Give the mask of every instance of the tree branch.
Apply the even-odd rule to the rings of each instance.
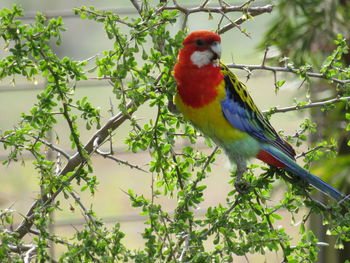
[[[97,137],[100,144],[109,136],[110,132],[116,129],[125,122],[129,118],[129,114],[127,115],[120,113],[119,114],[110,118],[108,122],[100,129],[93,135],[84,147],[86,154],[91,155],[94,151],[94,143]],[[44,205],[46,205],[52,201],[63,189],[65,187],[61,187],[55,192],[51,198],[46,201],[45,200],[44,196],[34,202],[26,214],[24,218],[15,231],[17,234],[17,238],[22,239],[29,231],[33,224],[33,218],[36,210],[42,203],[44,201]],[[72,156],[71,156],[67,164],[62,170],[58,176],[63,176],[70,172],[74,171],[78,167],[83,164],[84,161],[81,155],[77,152]],[[131,109],[133,102],[129,102],[126,108]],[[74,174],[71,178],[71,181],[74,177]]]
[[[269,12],[269,13],[273,10],[273,5],[268,4],[268,5],[256,7],[251,7],[247,8],[241,5],[239,6],[229,6],[213,7],[197,6],[199,7],[186,8],[185,6],[181,6],[177,4],[173,5],[175,6],[164,6],[157,10],[157,12],[160,12],[164,10],[178,10],[186,14],[191,14],[200,12],[215,13],[219,13],[242,12],[244,11],[248,13],[252,16],[255,16],[264,13]]]
[[[251,71],[256,70],[268,70],[274,72],[284,72],[298,74],[302,71],[301,70],[287,67],[278,67],[266,66],[265,64],[259,65],[254,65],[234,64],[227,64],[227,67],[236,69],[249,70]],[[322,73],[308,72],[302,72],[309,77],[318,78],[328,80],[330,80],[338,84],[344,85],[350,83],[350,79],[344,80],[339,79],[335,78],[329,78],[323,74]]]
[[[137,165],[129,163],[128,161],[122,160],[113,156],[112,153],[108,153],[100,151],[101,150],[96,150],[96,153],[102,156],[102,157],[110,159],[118,163],[118,164],[122,164],[128,166],[132,169],[136,169],[145,173],[148,173],[148,171],[144,169]]]
[[[55,151],[61,154],[62,155],[67,159],[71,158],[70,157],[68,153],[52,143],[40,138],[37,136],[31,136],[38,141],[42,142],[44,144],[54,151]]]
[[[240,25],[248,19],[245,15],[234,21],[224,26],[218,30],[218,34],[223,34],[231,29],[235,27],[238,27],[240,31],[245,34],[247,34],[239,28]],[[248,11],[249,15],[253,17],[265,13],[270,13],[272,12],[273,6],[271,5],[268,5],[254,9],[248,8],[244,8],[245,11],[249,10]]]
[[[140,4],[138,0],[130,0],[130,1],[133,5],[139,14],[141,15],[142,11],[141,6],[140,8]]]
[[[285,112],[292,111],[309,108],[320,107],[325,106],[329,104],[331,104],[343,102],[350,101],[350,96],[348,97],[338,97],[324,101],[316,102],[310,102],[306,104],[302,105],[291,106],[282,108],[279,108],[275,107],[269,110],[263,111],[263,113],[270,114],[277,113],[281,113]]]

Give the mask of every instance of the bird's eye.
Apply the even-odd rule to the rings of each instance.
[[[196,40],[196,45],[199,46],[204,46],[205,44],[205,42],[203,40],[199,39]]]

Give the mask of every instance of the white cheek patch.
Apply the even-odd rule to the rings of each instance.
[[[211,59],[213,58],[213,54],[211,51],[207,50],[203,51],[196,51],[192,54],[190,58],[191,58],[192,63],[200,67],[207,65],[211,63]]]

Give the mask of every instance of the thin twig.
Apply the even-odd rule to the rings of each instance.
[[[67,159],[69,159],[71,156],[66,152],[57,146],[52,143],[45,140],[37,136],[31,136],[38,141],[39,141],[47,146],[54,151],[58,152],[59,153],[65,157]]]
[[[36,253],[37,245],[33,245],[33,247],[28,250],[25,255],[24,260],[23,258],[24,263],[30,263],[31,260],[34,254]]]
[[[188,14],[184,14],[183,21],[181,26],[181,30],[184,31],[186,28],[187,23],[188,19]]]
[[[348,97],[338,97],[324,101],[316,102],[310,102],[306,104],[293,106],[286,107],[280,108],[275,107],[269,110],[262,111],[264,112],[262,113],[272,114],[277,113],[281,113],[298,110],[309,108],[320,107],[332,104],[337,103],[343,102],[350,101],[350,96]]]
[[[91,214],[84,205],[81,201],[80,197],[76,195],[73,191],[69,191],[69,193],[75,201],[80,207],[82,210],[84,214],[85,219],[88,221],[89,220],[97,229],[96,221],[92,216]]]
[[[268,4],[268,5],[256,7],[252,7],[246,8],[241,6],[237,6],[215,7],[203,7],[199,6],[197,7],[187,8],[183,6],[180,6],[176,1],[172,1],[174,2],[174,6],[164,6],[158,9],[157,12],[160,12],[164,10],[178,10],[182,12],[187,14],[191,14],[201,12],[215,13],[219,13],[224,12],[224,13],[235,12],[240,12],[244,11],[248,12],[251,16],[255,16],[263,13],[270,12],[272,11],[273,7],[273,5]]]
[[[257,70],[267,70],[275,72],[284,72],[298,74],[302,71],[301,70],[288,67],[275,67],[263,65],[255,65],[235,64],[228,64],[227,67],[236,69],[240,69],[244,70],[249,69],[250,71]],[[311,72],[307,71],[309,72],[302,72],[309,77],[318,78],[332,81],[338,84],[344,85],[350,83],[350,79],[343,80],[335,78],[330,78],[326,77],[323,73],[319,73]]]
[[[210,0],[205,0],[201,6],[199,7],[204,8],[206,6],[209,1]]]
[[[241,28],[240,24],[236,23],[240,20],[239,19],[235,21],[234,21],[229,17],[222,11],[220,12],[222,15],[222,16],[226,18],[231,24],[229,24],[223,27],[228,27],[233,28],[235,27],[242,33],[246,36],[250,38],[251,38],[251,36]],[[224,33],[222,28],[220,28],[219,30],[218,28],[218,33],[220,34]]]
[[[15,231],[17,234],[17,238],[21,239],[28,233],[34,222],[33,220],[35,212],[39,206],[43,207],[52,201],[64,188],[67,184],[63,184],[46,202],[43,196],[34,202],[29,209],[24,218]],[[92,154],[94,150],[93,144],[97,136],[103,142],[109,135],[109,130],[115,130],[130,117],[122,113],[120,113],[115,116],[109,119],[105,125],[95,133],[84,147],[86,154]],[[73,156],[71,156],[67,164],[62,170],[58,176],[63,176],[77,169],[76,172],[64,183],[70,183],[71,180],[73,180],[85,163],[78,151]],[[127,106],[127,110],[131,108],[133,104],[131,101]]]
[[[55,235],[49,235],[46,237],[50,240],[60,244],[65,245],[69,247],[73,247],[73,245],[69,243],[66,241],[65,241],[59,237]],[[33,229],[30,229],[29,233],[39,236],[42,234],[38,231]]]
[[[189,247],[190,236],[188,233],[185,237],[185,243],[180,256],[178,260],[179,262],[183,262],[184,258],[185,255]]]
[[[113,156],[109,153],[103,152],[99,150],[97,150],[96,153],[97,153],[105,158],[106,158],[110,159],[120,164],[126,165],[127,166],[133,169],[135,169],[141,171],[145,173],[148,173],[148,171],[144,169],[137,165],[132,164],[127,161],[119,159]]]
[[[264,6],[263,8],[261,7],[258,9],[254,9],[254,7],[250,8],[245,8],[244,5],[238,7],[239,10],[247,12],[249,15],[253,17],[264,13],[268,13],[272,12],[273,6],[271,5]],[[218,30],[218,34],[223,34],[233,28],[238,26],[247,20],[246,16],[242,16],[234,21],[234,23],[230,23],[224,26]],[[225,7],[224,10],[226,10],[230,7]]]
[[[193,5],[185,4],[181,6],[174,4],[174,6],[168,6],[166,5],[157,10],[157,12],[164,10],[178,10],[182,12],[194,13],[199,12],[215,12],[219,8],[223,10],[227,9],[226,13],[229,12],[242,12],[243,9],[248,11],[251,14],[255,12],[261,12],[267,10],[264,12],[272,12],[272,5],[268,5],[260,7],[255,7],[245,8],[242,5],[238,6],[231,6],[227,4],[225,5],[221,4],[221,6],[217,7],[211,6],[206,3],[204,6],[202,5],[195,7]],[[55,18],[59,17],[66,18],[80,18],[71,10],[50,10],[42,12],[47,19]],[[115,8],[111,8],[99,9],[95,11],[102,12],[113,12],[119,15],[128,15],[135,14],[136,7],[134,8],[120,8],[122,7]],[[26,14],[20,19],[26,20],[31,19],[35,19],[37,12],[33,12],[29,11],[24,13]],[[79,9],[79,10],[88,12],[100,16],[102,15],[91,10]],[[136,0],[130,0],[132,3]],[[224,1],[218,1],[221,3]],[[123,22],[122,20],[117,22]]]
[[[256,0],[249,0],[247,1],[240,6],[242,8],[243,8],[255,1]]]
[[[36,245],[32,244],[23,244],[15,245],[9,244],[8,247],[9,248],[11,252],[20,253],[26,252],[27,251],[31,249]]]
[[[138,0],[130,0],[130,1],[133,5],[139,14],[141,15],[142,11],[141,6],[140,8],[140,4]]]
[[[263,68],[265,66],[266,58],[267,60],[267,55],[269,50],[269,46],[267,46],[264,53],[263,59],[261,65]]]
[[[335,146],[331,145],[319,145],[307,151],[301,153],[294,157],[297,159],[303,157],[304,157],[310,153],[320,149],[326,149],[335,150]]]
[[[92,56],[83,60],[79,61],[79,65],[80,64],[91,61],[92,60],[99,56],[99,54],[96,54]]]

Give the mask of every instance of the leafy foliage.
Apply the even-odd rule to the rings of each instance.
[[[348,203],[323,205],[311,198],[303,182],[290,183],[283,199],[276,202],[270,202],[274,181],[281,176],[287,178],[281,170],[270,168],[252,165],[244,177],[250,186],[245,194],[238,193],[234,188],[235,173],[230,182],[233,190],[228,194],[225,204],[218,204],[208,209],[203,217],[197,217],[194,212],[204,200],[203,193],[207,186],[204,181],[211,171],[211,166],[220,150],[215,147],[210,154],[205,154],[192,147],[200,137],[189,123],[185,122],[181,117],[169,111],[176,85],[172,76],[172,70],[185,33],[181,31],[174,35],[169,34],[168,27],[176,23],[181,8],[168,8],[163,4],[153,7],[148,1],[144,1],[138,18],[123,18],[110,11],[98,11],[93,8],[81,7],[73,11],[83,19],[88,19],[102,24],[107,36],[114,44],[113,49],[104,51],[102,56],[96,57],[95,68],[88,73],[96,72],[98,78],[110,80],[120,113],[105,123],[101,123],[99,110],[85,98],[78,100],[73,93],[77,82],[87,78],[86,61],[75,61],[70,58],[59,58],[50,47],[53,40],[59,46],[61,33],[64,29],[61,17],[48,20],[39,13],[34,23],[29,25],[21,23],[23,11],[15,5],[11,10],[3,9],[0,14],[0,35],[6,43],[9,54],[0,61],[0,79],[11,78],[21,75],[31,81],[43,77],[47,82],[44,90],[37,95],[37,101],[29,113],[23,113],[21,121],[11,130],[0,133],[0,141],[9,154],[4,164],[19,161],[22,154],[28,151],[34,158],[34,163],[40,178],[40,194],[23,221],[15,230],[11,230],[13,210],[4,210],[0,212],[1,231],[0,262],[21,262],[23,258],[35,256],[37,261],[51,261],[48,251],[48,241],[66,246],[66,252],[58,258],[60,262],[232,262],[234,257],[257,253],[264,254],[268,251],[279,251],[284,262],[313,262],[317,259],[318,241],[315,234],[306,230],[305,225],[311,212],[319,215],[329,227],[329,233],[338,237],[339,243],[350,240]],[[125,235],[117,223],[109,230],[91,209],[86,209],[74,192],[71,183],[77,181],[82,191],[88,188],[93,195],[98,184],[98,178],[94,176],[90,158],[93,153],[99,153],[99,146],[108,141],[110,136],[126,120],[130,120],[130,130],[125,142],[131,152],[149,151],[152,158],[149,164],[149,171],[153,177],[151,197],[147,198],[144,193],[136,193],[132,188],[127,192],[131,206],[139,210],[144,217],[145,228],[142,234],[145,246],[137,250],[130,249],[123,244]],[[51,235],[48,230],[50,212],[60,208],[60,203],[55,198],[62,194],[66,199],[73,198],[88,219],[84,229],[77,231],[71,240]],[[46,158],[45,151],[47,147],[64,155],[63,151],[48,142],[49,131],[53,130],[58,119],[65,121],[69,128],[68,137],[76,154],[68,157],[57,173],[57,163]],[[336,51],[325,61],[321,70],[326,80],[336,76],[346,80],[348,70],[339,61],[339,56],[346,51],[343,38],[338,38]],[[276,223],[282,219],[280,211],[288,211],[292,218],[303,208],[307,208],[307,213],[300,224],[300,242],[296,244],[284,227],[276,227]],[[132,115],[143,105],[148,105],[156,110],[156,116],[141,127]],[[307,120],[301,126],[302,132],[288,138],[298,146],[306,142],[305,131],[315,131],[314,125]],[[162,196],[177,199],[177,206],[173,214],[169,212],[156,201]],[[87,130],[97,129],[91,141],[84,145],[79,135],[86,131],[76,123],[81,119],[85,121]],[[320,148],[332,148],[334,144],[321,142],[319,148],[304,155],[308,164],[317,159]],[[177,141],[185,138],[192,144],[179,150],[174,147]],[[22,238],[29,233],[34,233],[31,247]],[[307,74],[300,73],[300,78],[308,78]],[[332,110],[331,104],[326,110]]]
[[[275,7],[278,15],[275,16],[265,35],[265,40],[260,47],[265,47],[267,42],[270,45],[276,45],[283,55],[292,58],[295,64],[299,66],[310,63],[319,67],[322,63],[324,59],[324,54],[327,54],[335,48],[331,44],[336,37],[338,33],[342,32],[347,39],[349,38],[347,22],[350,16],[349,9],[349,3],[345,1],[332,0],[328,1],[318,0],[308,0],[304,1],[294,0],[292,1],[278,1]]]

